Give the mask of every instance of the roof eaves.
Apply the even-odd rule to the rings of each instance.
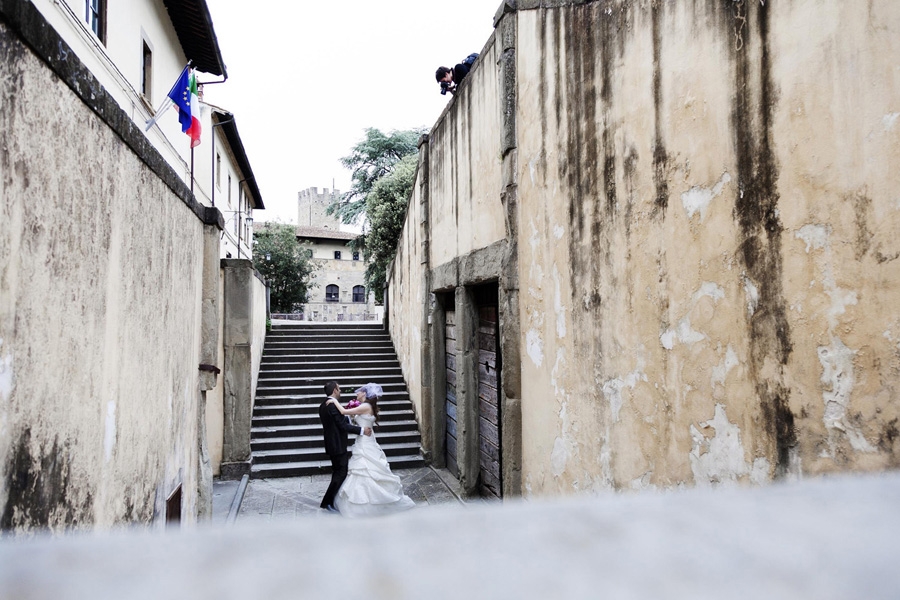
[[[214,121],[221,127],[241,172],[244,178],[241,182],[246,182],[254,202],[254,209],[261,210],[265,208],[258,186],[247,156],[232,113],[214,109],[212,113]]]
[[[163,0],[185,55],[192,63],[195,68],[203,72],[220,76],[227,79],[227,72],[222,57],[206,0]]]

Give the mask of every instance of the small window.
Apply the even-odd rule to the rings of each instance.
[[[364,286],[353,286],[353,302],[365,302],[365,290]]]
[[[326,302],[339,302],[339,288],[337,285],[331,284],[326,287],[326,294],[325,298]]]
[[[337,260],[341,260],[341,251],[334,251],[334,259]]]
[[[86,0],[86,20],[90,28],[102,43],[106,45],[106,0]]]
[[[141,91],[143,95],[148,101],[152,101],[151,95],[152,71],[152,51],[145,40],[143,44],[142,81],[142,86]]]
[[[359,261],[360,259],[360,257],[359,252],[353,252],[353,254],[352,256],[354,261]]]
[[[217,151],[216,156],[216,188],[221,190],[221,156]]]

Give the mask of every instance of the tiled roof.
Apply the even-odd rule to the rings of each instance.
[[[356,239],[359,235],[355,233],[338,231],[325,228],[304,226],[296,226],[297,238],[320,238],[325,239],[348,240]]]

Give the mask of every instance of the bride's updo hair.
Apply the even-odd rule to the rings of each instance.
[[[365,391],[366,395],[366,402],[368,402],[372,408],[373,414],[377,422],[379,411],[378,402],[383,394],[383,389],[379,384],[373,383],[369,383],[358,389],[357,392],[361,391]]]
[[[379,397],[375,396],[369,397],[367,396],[366,400],[372,408],[373,414],[377,423],[379,412],[378,403]]]

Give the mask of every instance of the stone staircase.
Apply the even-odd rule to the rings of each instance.
[[[420,435],[412,406],[390,336],[379,324],[292,324],[275,324],[267,335],[261,364],[251,430],[252,478],[284,477],[331,473],[331,464],[324,450],[322,429],[317,410],[324,397],[323,385],[327,380],[336,380],[344,391],[341,402],[345,403],[354,397],[345,390],[374,381],[383,387],[384,395],[379,404],[379,422],[375,428],[375,434],[393,469],[424,466]]]

